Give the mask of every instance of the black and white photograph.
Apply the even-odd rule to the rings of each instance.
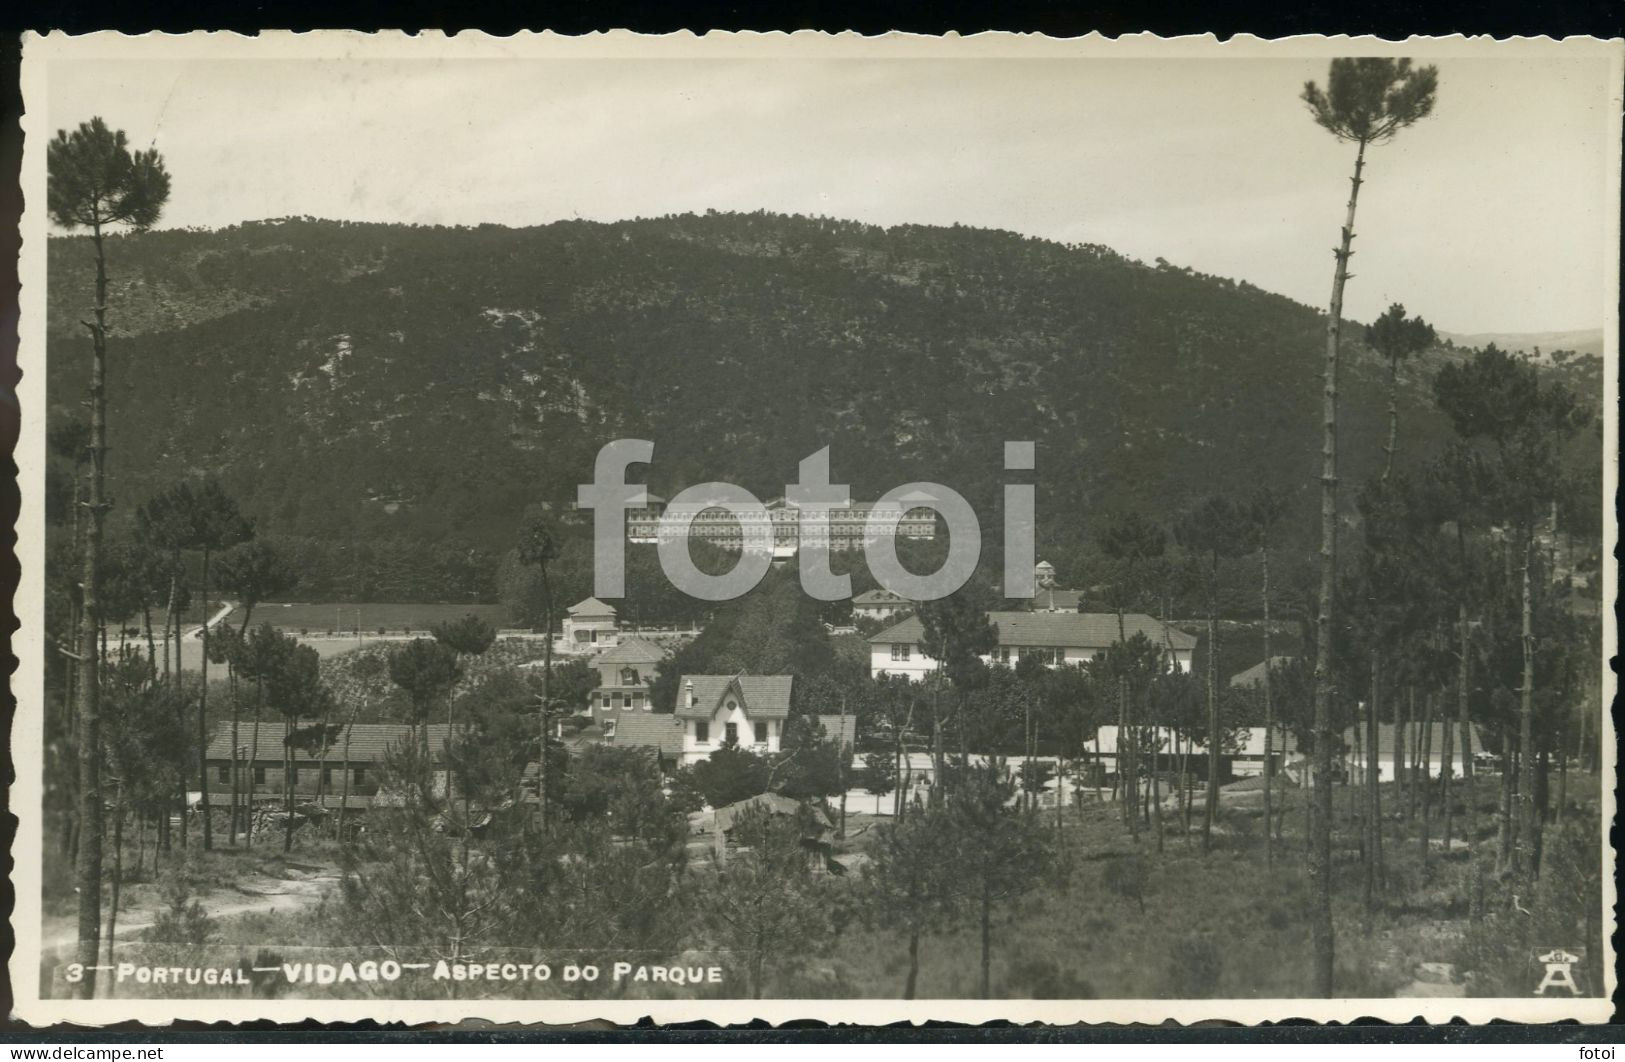
[[[1614,989],[1614,740],[1621,46],[1618,40],[769,35],[421,36],[334,32],[25,38],[19,479],[14,993],[27,1022],[220,1020],[781,1021],[1607,1021]]]

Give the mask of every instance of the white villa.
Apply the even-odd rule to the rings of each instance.
[[[614,647],[619,641],[619,630],[614,607],[594,597],[589,597],[569,607],[562,625],[562,639],[568,650],[579,651]]]
[[[793,675],[740,675],[686,675],[681,677],[675,714],[683,728],[681,763],[687,765],[704,759],[731,740],[746,749],[764,755],[779,752],[784,725],[788,719]]]
[[[881,620],[888,619],[895,615],[914,611],[915,603],[891,591],[883,589],[873,589],[853,597],[852,610],[854,618],[867,618]]]
[[[1034,655],[1050,666],[1085,663],[1100,656],[1121,637],[1117,615],[1104,613],[997,611],[987,614],[997,631],[998,641],[993,651],[982,658],[986,662],[1013,665],[1020,659]],[[872,676],[901,674],[917,680],[935,670],[938,662],[922,652],[923,625],[918,617],[911,617],[870,637]],[[1171,647],[1176,668],[1188,672],[1197,638],[1144,614],[1130,613],[1123,616],[1123,629],[1129,638],[1141,633],[1156,646]]]

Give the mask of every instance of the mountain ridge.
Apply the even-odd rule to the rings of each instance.
[[[1132,507],[1166,519],[1214,490],[1242,495],[1267,482],[1299,497],[1289,534],[1308,539],[1319,442],[1322,312],[1244,283],[1135,261],[1108,249],[964,227],[893,227],[761,213],[449,229],[293,220],[208,231],[164,230],[110,240],[114,484],[124,512],[176,477],[217,474],[267,530],[331,555],[389,542],[469,557],[471,569],[488,570],[528,507],[572,501],[600,444],[622,436],[655,441],[649,485],[665,496],[696,482],[728,480],[769,498],[794,478],[798,460],[830,444],[834,477],[861,499],[911,480],[942,481],[967,496],[991,524],[1001,492],[1003,440],[1037,441],[1040,549],[1062,557],[1080,550],[1103,513]],[[86,340],[74,326],[89,291],[88,256],[73,236],[50,243],[48,398],[58,416],[77,408]],[[1377,468],[1386,421],[1386,366],[1351,342],[1343,383],[1344,483],[1357,484]],[[1410,464],[1449,437],[1426,392],[1431,370],[1461,353],[1439,350],[1402,369],[1402,461]]]

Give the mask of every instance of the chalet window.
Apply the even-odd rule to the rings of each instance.
[[[697,744],[707,744],[709,740],[709,727],[707,722],[703,721],[698,721],[695,725],[695,740]]]
[[[230,764],[220,764],[217,769],[217,779],[222,782],[230,782]]]
[[[909,661],[911,653],[911,646],[907,644],[891,644],[891,659],[894,661]]]
[[[725,741],[729,743],[737,743],[738,739],[738,729],[737,724],[730,722],[725,724]]]
[[[639,680],[637,670],[633,668],[622,668],[620,674],[621,680],[621,684],[628,686],[637,684]]]
[[[255,767],[253,771],[254,784],[258,785],[262,785],[266,783],[266,768],[262,767]]]
[[[1008,664],[1010,660],[1010,651],[1008,647],[1001,646],[994,649],[992,656],[993,661],[1000,663]]]
[[[321,778],[323,786],[328,786],[332,784],[332,779],[333,769],[325,766],[322,770]]]
[[[754,724],[755,742],[759,744],[765,744],[768,740],[768,724],[765,722],[757,722]]]
[[[355,767],[353,775],[353,782],[358,785],[363,783],[365,779],[365,768],[361,767]]]

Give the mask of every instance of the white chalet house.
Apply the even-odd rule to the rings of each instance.
[[[1020,659],[1035,655],[1048,666],[1081,664],[1095,659],[1120,640],[1118,618],[1114,613],[995,611],[987,614],[997,631],[997,646],[981,659],[990,664],[1014,665]],[[917,681],[936,669],[937,661],[922,652],[923,625],[918,617],[911,617],[870,637],[872,676],[903,674]],[[1123,616],[1123,628],[1130,639],[1140,633],[1158,647],[1171,647],[1177,670],[1189,671],[1197,638],[1144,614],[1130,613]]]
[[[703,760],[731,739],[741,747],[763,755],[779,752],[783,729],[788,719],[793,675],[739,675],[685,675],[680,678],[675,714],[683,727],[681,762],[684,766]]]
[[[566,646],[578,650],[585,650],[609,648],[617,645],[619,633],[615,608],[594,597],[589,597],[568,608],[562,624],[562,637]]]

